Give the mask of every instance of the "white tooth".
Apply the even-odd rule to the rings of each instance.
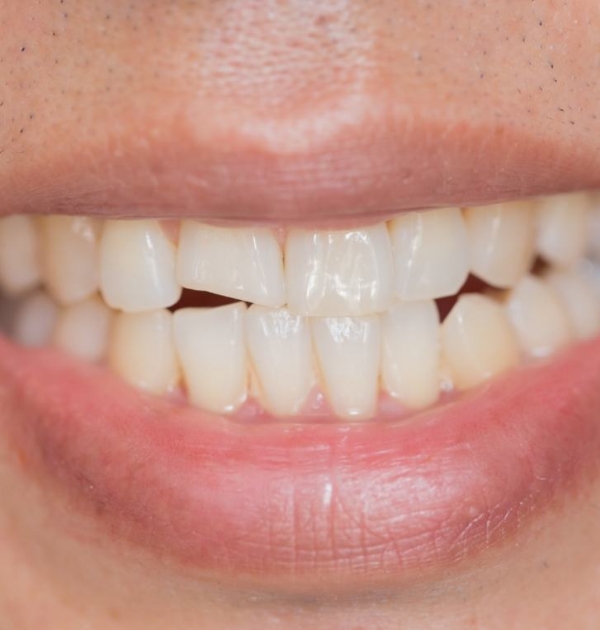
[[[100,282],[102,294],[105,301],[110,307],[128,312],[139,312],[169,307],[178,302],[182,290],[176,280],[175,267],[176,248],[163,231],[158,221],[152,220],[106,220],[100,245]]]
[[[261,306],[253,305],[248,311],[246,317],[247,345],[257,381],[261,400],[266,409],[279,416],[291,415],[299,412],[316,381],[313,364],[312,343],[308,322],[304,317],[292,315],[285,309],[272,310]]]
[[[442,341],[444,364],[450,372],[452,381],[457,388],[462,390],[472,388],[518,364],[520,356],[517,340],[502,307],[490,298],[479,294],[465,294],[460,296],[456,304],[445,320],[442,326]]]
[[[71,304],[85,300],[97,292],[99,279],[98,264],[98,243],[102,224],[100,220],[84,217],[52,216],[41,219],[43,239],[42,254],[43,275],[47,288],[56,300],[63,304]]]
[[[465,219],[469,236],[470,265],[473,274],[495,287],[507,288],[512,286],[527,273],[533,262],[535,246],[535,218],[532,202],[514,202],[465,209]]]
[[[94,362],[102,360],[106,355],[108,348],[110,326],[113,313],[98,296],[94,296],[82,302],[68,306],[62,309],[55,327],[53,339],[55,345],[67,353],[87,361]]]
[[[109,362],[113,370],[131,384],[141,389],[158,394],[175,391],[180,379],[180,372],[173,340],[172,315],[168,310],[156,310],[143,313],[120,313],[115,316],[111,329],[109,345]]]
[[[600,192],[592,197],[591,202],[591,207],[589,212],[588,231],[589,229],[588,250],[591,256],[597,260],[600,260]]]
[[[435,299],[456,294],[465,282],[469,272],[469,256],[467,231],[460,209],[455,207],[421,212],[415,212],[404,215],[390,222],[390,231],[395,259],[396,275],[396,295],[405,301]]]
[[[330,316],[361,315],[380,312],[390,307],[393,295],[393,257],[388,233],[384,223],[365,228],[343,231],[312,231],[301,229],[291,229],[287,235],[285,259],[287,294],[287,305],[291,312],[311,316]]]
[[[41,279],[41,273],[39,257],[39,234],[35,220],[28,216],[19,215],[0,218],[0,288],[6,292],[12,294],[24,292],[38,285]]]
[[[557,292],[569,317],[573,333],[576,339],[588,339],[597,335],[600,331],[600,305],[596,297],[594,288],[582,274],[574,272],[553,272],[548,274],[546,278]]]
[[[567,312],[557,294],[550,284],[532,276],[525,276],[508,295],[506,306],[509,317],[515,329],[522,348],[527,354],[536,357],[541,357],[549,355],[570,342],[572,333]]]
[[[247,397],[248,379],[248,368],[246,355],[244,322],[246,307],[242,302],[216,308],[191,308],[178,310],[174,316],[175,341],[182,366],[190,402],[206,410],[221,413],[231,413],[240,407]]]
[[[439,395],[440,379],[440,325],[438,309],[434,301],[397,303],[381,317],[383,342],[382,359],[382,379],[384,387],[392,396],[411,408],[422,408],[430,405],[437,401]]]
[[[593,290],[598,303],[600,306],[600,262],[595,262],[584,258],[577,267],[577,270],[585,279],[587,283]]]
[[[184,287],[197,290],[206,291],[245,301],[278,308],[285,303],[282,251],[272,230],[265,228],[226,228],[207,225],[194,221],[182,221],[178,250],[177,272],[179,283]]]
[[[40,347],[48,345],[51,341],[59,311],[56,304],[48,294],[40,290],[25,297],[18,305],[15,312],[13,322],[13,337],[19,344],[29,347]]]
[[[318,359],[324,392],[334,412],[341,417],[351,419],[365,419],[373,416],[376,410],[378,395],[378,380],[381,350],[381,324],[378,316],[364,316],[366,317],[316,318],[311,320],[313,338]]]
[[[542,257],[549,262],[562,267],[569,267],[585,254],[587,243],[587,212],[589,205],[589,198],[583,193],[548,196],[538,201],[538,223],[537,250]]]

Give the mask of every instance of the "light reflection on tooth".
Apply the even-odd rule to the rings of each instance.
[[[37,286],[41,280],[39,231],[35,219],[29,216],[21,215],[17,215],[0,218],[0,288],[10,294],[17,294],[25,292]]]
[[[12,337],[20,344],[27,347],[43,347],[50,343],[58,315],[58,307],[51,297],[43,291],[39,290],[32,293],[23,298],[17,305],[14,314],[12,330]]]

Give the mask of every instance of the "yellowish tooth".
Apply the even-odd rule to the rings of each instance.
[[[24,297],[17,305],[12,324],[12,337],[20,344],[27,347],[42,347],[48,345],[51,341],[59,311],[58,307],[49,295],[43,291],[39,290]]]
[[[35,221],[32,217],[23,215],[17,215],[0,218],[0,289],[10,294],[16,294],[23,293],[37,286],[41,280],[39,231]]]

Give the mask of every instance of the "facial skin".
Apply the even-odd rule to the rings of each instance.
[[[90,212],[109,205],[117,214],[177,216],[192,212],[217,220],[291,222],[302,216],[314,222],[355,221],[403,207],[518,197],[531,193],[597,187],[600,183],[600,84],[597,80],[600,44],[600,6],[594,0],[470,3],[429,3],[416,0],[255,2],[250,0],[188,1],[50,0],[41,3],[0,0],[0,201],[4,211]],[[3,391],[0,426],[0,612],[11,628],[233,628],[382,628],[591,628],[600,616],[600,476],[595,475],[550,508],[510,543],[470,562],[407,585],[340,596],[324,592],[284,596],[249,585],[243,589],[158,559],[101,529],[95,519],[70,511],[67,499],[30,467],[25,454],[16,452],[3,426],[20,413],[18,397]],[[377,194],[377,180],[399,182],[394,195]]]

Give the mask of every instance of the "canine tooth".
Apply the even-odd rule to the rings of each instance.
[[[194,221],[182,221],[178,250],[177,271],[179,284],[187,288],[210,292],[245,301],[278,308],[285,303],[285,294],[282,250],[272,230],[265,228],[226,228],[207,225]]]
[[[528,202],[513,202],[466,209],[464,214],[469,236],[470,265],[473,274],[495,287],[508,288],[512,286],[527,273],[533,261],[535,248],[535,218],[532,204]]]
[[[303,315],[333,317],[350,315],[357,316],[386,310],[391,305],[393,290],[393,259],[389,236],[385,224],[381,223],[370,227],[353,230],[310,231],[303,229],[293,229],[288,233],[285,251],[285,260],[287,295],[287,305],[291,312]]]
[[[326,397],[334,411],[338,416],[350,419],[363,419],[371,417],[375,412],[378,394],[378,378],[381,350],[381,328],[379,316],[366,316],[364,317],[316,318],[311,320],[313,338],[322,378],[322,384]]]
[[[0,218],[0,287],[8,293],[15,294],[27,291],[38,285],[41,279],[41,273],[39,257],[39,237],[38,228],[35,221],[32,217],[21,215]]]
[[[40,347],[48,345],[51,341],[59,311],[58,307],[49,295],[43,291],[39,290],[23,298],[18,304],[15,311],[13,321],[13,332],[12,336],[19,344],[29,347]]]
[[[562,267],[568,267],[585,254],[587,242],[587,212],[589,205],[589,201],[585,193],[577,193],[548,196],[538,201],[538,224],[537,249],[541,256],[549,262]]]
[[[445,320],[442,326],[442,340],[444,363],[450,372],[453,384],[459,389],[467,389],[478,385],[518,364],[520,356],[517,339],[501,306],[490,298],[479,294],[465,294],[460,296],[456,304]]]
[[[68,306],[62,309],[57,321],[53,337],[54,345],[73,356],[92,362],[97,362],[104,358],[108,350],[109,332],[113,312],[109,309],[99,297],[94,296],[82,302]]]
[[[175,272],[175,247],[162,230],[157,220],[110,220],[105,223],[100,245],[100,286],[105,301],[110,307],[128,312],[150,311],[171,306],[177,302],[181,294],[181,288],[177,282]]]
[[[165,309],[141,313],[120,313],[115,316],[110,335],[109,346],[109,362],[113,370],[131,384],[146,391],[158,394],[170,392],[176,389],[180,379],[180,374],[172,332],[172,314]]]
[[[382,354],[382,379],[384,387],[392,396],[411,408],[422,408],[430,405],[437,401],[439,395],[440,377],[440,323],[438,310],[434,301],[397,303],[381,317],[383,345]]]
[[[465,282],[469,272],[468,238],[465,223],[459,208],[446,208],[422,212],[415,212],[404,215],[390,222],[390,230],[396,266],[396,295],[405,301],[435,299],[456,294]]]
[[[220,413],[232,413],[246,400],[248,384],[248,371],[245,342],[245,316],[246,306],[243,302],[216,308],[191,308],[178,310],[174,316],[175,343],[182,366],[189,399],[193,404],[209,411]]]
[[[522,348],[531,356],[539,357],[548,356],[571,341],[571,329],[567,312],[557,294],[550,284],[532,276],[525,276],[508,295],[506,306],[509,317],[515,329]]]
[[[287,309],[270,309],[260,306],[252,305],[246,315],[247,344],[257,381],[261,399],[266,409],[279,416],[290,415],[298,413],[315,383],[314,363],[309,325],[306,319],[301,316],[291,315]]]

